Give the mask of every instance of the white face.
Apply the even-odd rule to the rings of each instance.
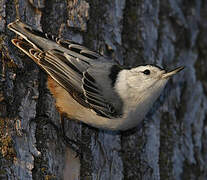
[[[135,88],[136,88],[137,92],[141,92],[145,90],[150,88],[154,88],[157,86],[159,87],[163,85],[163,87],[166,83],[168,79],[164,79],[163,80],[162,75],[166,73],[166,71],[155,66],[149,65],[145,65],[147,66],[141,66],[134,68],[129,71],[128,82],[129,84]]]

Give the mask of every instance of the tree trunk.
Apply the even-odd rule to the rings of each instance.
[[[74,180],[79,179],[122,180],[147,179],[164,180],[202,180],[207,179],[207,83],[207,63],[205,59],[207,55],[207,3],[203,0],[127,0],[90,0],[47,0],[0,0],[0,147],[0,179],[29,179],[58,179]],[[10,42],[14,34],[7,29],[7,24],[15,20],[19,18],[24,22],[36,28],[57,36],[77,42],[108,56],[121,63],[130,66],[135,66],[141,64],[156,64],[169,70],[179,66],[185,66],[185,70],[172,78],[167,85],[161,96],[156,102],[140,127],[126,132],[117,133],[99,130],[63,117],[67,137],[81,143],[82,156],[76,157],[76,153],[64,143],[62,136],[59,130],[45,121],[46,117],[58,127],[61,127],[60,116],[55,106],[55,101],[46,86],[46,74],[28,57],[15,48]]]

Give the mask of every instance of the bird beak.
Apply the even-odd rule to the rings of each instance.
[[[162,78],[166,79],[179,72],[184,69],[184,66],[180,67],[179,67],[169,72],[163,74],[162,77]]]

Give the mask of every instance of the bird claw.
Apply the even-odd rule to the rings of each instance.
[[[61,120],[61,129],[63,140],[64,140],[66,145],[74,151],[76,152],[76,156],[74,157],[82,157],[82,154],[83,156],[81,149],[83,148],[81,148],[84,144],[78,140],[79,141],[75,141],[67,137],[65,132],[64,123],[64,117],[62,117]]]
[[[82,146],[82,144],[69,138],[65,135],[62,136],[64,141],[67,147],[68,146],[70,148],[76,153],[75,158],[78,157],[82,157],[82,152],[80,146]]]
[[[76,157],[82,157],[82,152],[80,147],[83,145],[81,142],[76,141],[69,138],[65,135],[64,124],[62,120],[61,122],[61,126],[60,128],[52,121],[51,120],[47,115],[41,115],[43,116],[39,116],[34,119],[30,120],[29,125],[30,129],[31,127],[31,123],[33,122],[40,123],[44,126],[48,124],[49,124],[54,128],[58,135],[59,136],[63,139],[65,145],[72,149],[76,154],[75,158]]]

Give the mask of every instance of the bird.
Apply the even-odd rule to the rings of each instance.
[[[140,65],[136,67],[126,67],[111,59],[110,58],[72,41],[56,37],[38,30],[24,23],[18,19],[8,25],[9,29],[20,36],[11,40],[13,44],[27,55],[48,74],[47,86],[56,101],[55,102],[57,108],[61,114],[66,114],[69,119],[74,119],[99,129],[114,131],[124,131],[135,127],[143,120],[155,101],[157,100],[169,79],[185,68],[182,66],[168,72],[164,69],[158,66],[149,64],[145,65]]]

